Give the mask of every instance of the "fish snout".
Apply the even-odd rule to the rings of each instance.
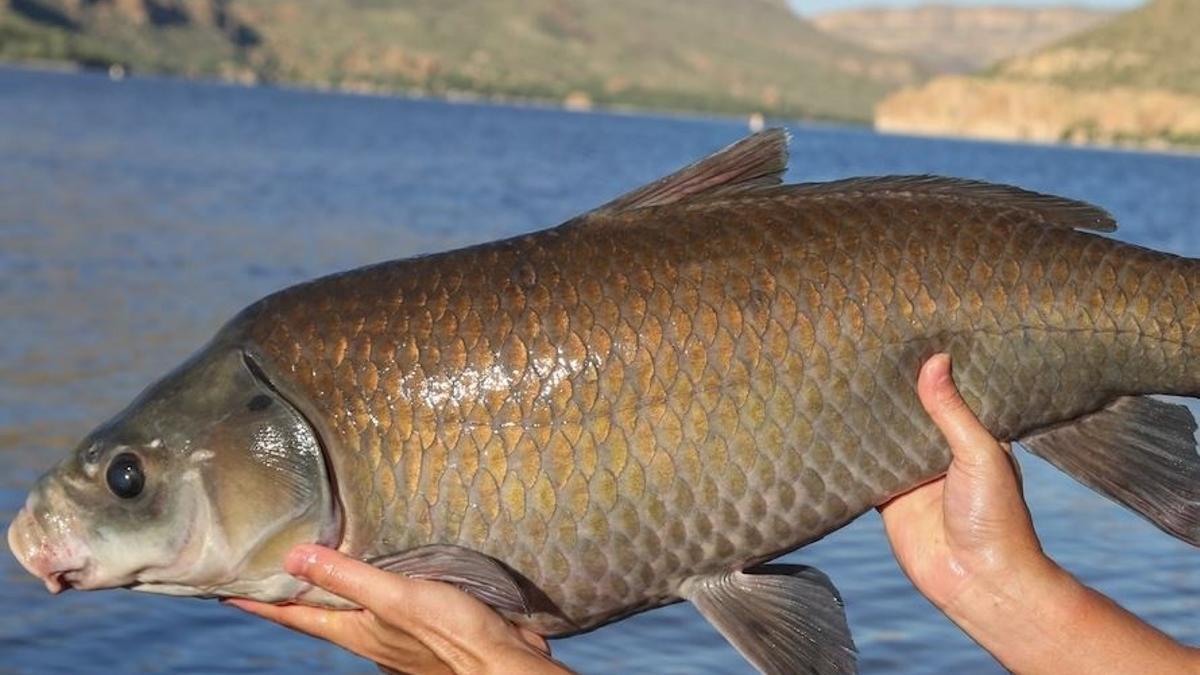
[[[42,580],[49,592],[55,595],[77,584],[82,577],[87,560],[84,547],[71,536],[51,537],[28,506],[18,513],[8,529],[7,538],[9,547],[17,561],[30,573]]]

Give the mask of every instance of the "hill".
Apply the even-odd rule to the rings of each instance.
[[[876,110],[876,127],[882,130],[909,133],[943,134],[1021,140],[1140,145],[1153,147],[1200,146],[1200,42],[1193,36],[1200,23],[1200,3],[1195,0],[1153,0],[1145,6],[1123,14],[1098,27],[1030,54],[1003,62],[982,75],[971,77],[939,77],[920,87],[904,89],[881,102]]]
[[[457,0],[0,0],[0,59],[64,61],[89,65],[117,64],[140,71],[376,91],[415,91],[434,94],[462,93],[571,102],[576,105],[628,105],[648,108],[869,120],[873,104],[894,87],[918,81],[922,70],[903,57],[882,55],[821,32],[794,14],[782,0]]]
[[[998,78],[1055,83],[1078,89],[1100,89],[1117,86],[1160,89],[1200,95],[1200,42],[1195,34],[1200,27],[1200,3],[1195,0],[1156,0],[1143,7],[1123,15],[1116,20],[1025,57],[1016,58],[1000,65],[992,75]]]
[[[1028,53],[1095,26],[1113,16],[1112,12],[1072,7],[1027,8],[996,6],[976,6],[970,7],[930,4],[906,8],[872,8],[829,12],[810,17],[813,24],[822,30],[881,52],[901,55],[918,61],[933,71],[943,73],[965,73],[983,70],[1005,59]]]

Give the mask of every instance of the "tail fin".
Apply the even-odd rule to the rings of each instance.
[[[1134,511],[1168,533],[1194,546],[1200,546],[1200,460],[1196,438],[1197,424],[1189,408],[1146,397],[1128,397],[1118,399],[1102,410],[1068,424],[1050,429],[1020,440],[1022,445],[1085,485]]]

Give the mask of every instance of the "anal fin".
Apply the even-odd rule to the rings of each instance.
[[[403,574],[409,577],[450,583],[496,609],[527,615],[530,610],[528,600],[520,585],[510,572],[498,561],[474,550],[452,545],[429,545],[400,553],[369,559],[368,563],[385,570]]]
[[[1168,533],[1195,546],[1200,546],[1200,462],[1195,435],[1197,424],[1189,408],[1147,397],[1123,397],[1103,409],[1071,423],[1040,432],[1019,441],[1022,445],[1085,485],[1134,511]]]
[[[856,672],[856,651],[850,635],[842,601],[829,579],[815,568],[790,565],[765,565],[745,571],[688,578],[681,587],[681,595],[693,603],[703,616],[756,668],[766,674],[789,674],[806,673],[829,675]]]

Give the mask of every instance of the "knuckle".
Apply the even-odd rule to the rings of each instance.
[[[321,571],[313,580],[327,590],[343,595],[348,592],[352,593],[358,590],[357,580],[351,572],[332,562],[326,562],[318,566]]]

